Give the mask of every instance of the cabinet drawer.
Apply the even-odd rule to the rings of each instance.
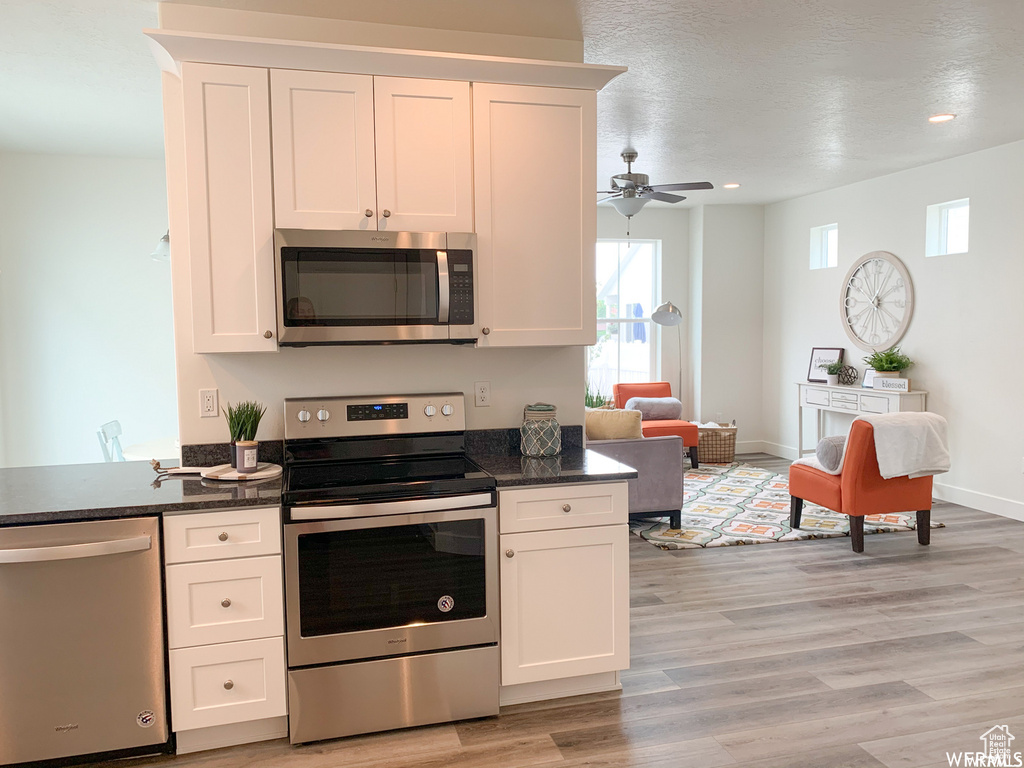
[[[169,648],[175,648],[269,637],[283,634],[283,593],[280,555],[251,559],[170,565],[166,568]]]
[[[843,407],[841,404],[852,404],[855,408],[858,401],[858,393],[831,392],[831,401],[834,406]]]
[[[263,555],[277,554],[281,553],[281,526],[279,508],[234,509],[207,513],[176,515],[164,517],[165,559],[168,564]]]
[[[830,402],[830,394],[828,389],[821,389],[805,388],[803,391],[803,404],[811,406],[828,406]]]
[[[860,406],[862,411],[873,413],[888,413],[890,409],[890,403],[888,398],[880,396],[865,395],[861,395],[860,400]]]
[[[283,637],[265,639],[170,651],[170,679],[172,723],[175,732],[286,715],[286,672]]]
[[[613,483],[569,485],[556,485],[499,491],[498,511],[499,517],[499,529],[501,533],[558,529],[626,523],[627,518],[628,502],[627,482]]]
[[[832,407],[838,409],[850,410],[855,412],[858,411],[858,405],[856,400],[852,402],[846,401],[832,401]]]

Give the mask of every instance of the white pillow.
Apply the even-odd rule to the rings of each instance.
[[[816,457],[820,464],[830,472],[836,472],[839,468],[841,464],[845,447],[846,436],[832,436],[823,438],[818,444],[815,451]]]
[[[673,420],[681,418],[682,410],[682,404],[678,399],[671,397],[652,398],[640,397],[633,397],[628,399],[625,405],[625,410],[636,410],[641,412],[644,420]]]

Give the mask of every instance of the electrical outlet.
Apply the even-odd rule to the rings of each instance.
[[[490,381],[480,381],[474,383],[475,402],[475,406],[480,407],[489,407],[491,403]]]
[[[203,389],[199,390],[200,400],[200,418],[216,417],[219,416],[219,402],[218,391],[215,387],[214,389]]]

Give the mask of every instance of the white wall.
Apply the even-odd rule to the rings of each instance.
[[[689,301],[689,211],[685,209],[652,208],[648,207],[632,219],[629,230],[633,238],[661,241],[661,276],[660,302],[671,301],[680,308],[684,316],[684,322],[675,328],[662,328],[653,324],[660,334],[661,377],[672,384],[673,393],[684,403],[686,413],[692,412],[692,391],[690,387],[689,357],[688,352],[689,326],[687,308]],[[627,220],[609,206],[598,206],[597,238],[622,240],[626,239]],[[679,343],[678,338],[681,333],[683,344],[683,391],[681,395],[677,392],[679,385]]]
[[[177,435],[169,265],[147,257],[168,225],[163,164],[161,160],[73,156],[0,154],[0,425],[1,467],[103,461],[95,431],[104,422],[119,419],[124,431],[122,445]]]
[[[694,208],[692,217],[701,219],[701,251],[691,253],[691,259],[699,262],[701,300],[693,325],[699,329],[701,366],[697,384],[700,400],[696,416],[703,422],[714,420],[737,421],[737,452],[761,450],[761,372],[764,222],[762,205],[711,205]]]
[[[936,480],[936,493],[955,502],[1024,518],[1024,398],[1020,397],[1024,366],[1024,193],[1024,141],[1015,143],[766,207],[765,222],[764,357],[764,419],[766,438],[780,455],[795,456],[797,415],[795,382],[805,380],[810,351],[813,346],[843,347],[854,365],[863,371],[862,354],[848,339],[841,325],[838,305],[841,283],[856,258],[875,249],[893,252],[907,265],[914,283],[916,302],[913,319],[900,345],[917,363],[907,372],[915,388],[929,390],[928,409],[949,419],[953,469]],[[930,258],[924,257],[926,205],[970,197],[970,253]],[[809,228],[833,222],[839,223],[839,266],[832,269],[811,271],[808,267]]]

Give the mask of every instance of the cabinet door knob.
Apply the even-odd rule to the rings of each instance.
[[[367,218],[371,218],[373,216],[373,212],[370,208],[365,210],[365,215]]]
[[[233,689],[234,685],[233,681],[229,679],[229,680],[224,681],[223,686],[225,690],[229,690]]]
[[[223,542],[228,540],[229,536],[230,535],[226,532],[222,532],[218,535],[218,539]]]
[[[387,209],[384,209],[382,213],[383,217],[388,219],[391,215],[391,211]]]
[[[567,513],[571,512],[571,505],[567,503],[566,503],[562,505],[562,512]]]
[[[265,331],[264,336],[266,339],[270,339],[273,335],[272,331],[269,330]]]
[[[485,335],[489,335],[490,333],[490,328],[485,327],[481,329],[481,332]]]
[[[228,598],[224,598],[221,602],[221,606],[225,608],[227,608],[231,606],[231,600]]]
[[[509,558],[513,558],[515,554],[514,550],[510,549],[507,549],[505,553],[506,557]]]

